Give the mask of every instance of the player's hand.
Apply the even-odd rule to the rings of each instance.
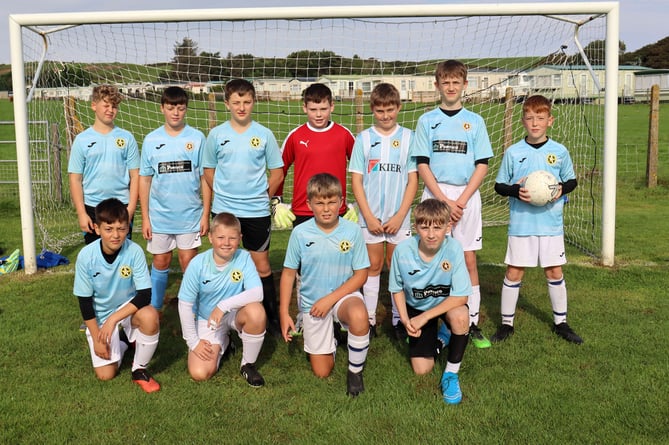
[[[369,222],[366,220],[368,232],[374,235],[382,235],[384,232],[384,227],[380,219],[374,218],[370,218]]]
[[[332,308],[333,304],[329,300],[327,296],[323,297],[316,301],[309,312],[313,317],[324,318]]]
[[[395,235],[401,227],[404,218],[397,214],[394,214],[383,226],[384,233],[391,235]]]
[[[148,215],[143,215],[142,220],[142,234],[145,240],[151,240],[152,238],[152,232],[150,219]]]
[[[281,334],[285,342],[291,342],[294,337],[290,334],[297,331],[296,330],[293,319],[290,315],[284,314],[280,314],[280,318]]]
[[[91,219],[88,215],[89,214],[84,213],[83,215],[78,215],[78,221],[80,228],[83,232],[92,233],[94,233],[94,228],[93,223]]]
[[[200,236],[202,237],[206,236],[209,230],[209,215],[203,213],[200,223]]]
[[[94,346],[94,351],[97,356],[108,361],[111,357],[111,349],[109,343],[99,341],[95,338],[93,342]]]
[[[96,340],[107,345],[111,344],[112,337],[115,329],[118,329],[115,322],[113,322],[108,318],[99,329]]]
[[[404,320],[406,321],[401,321],[404,325],[408,335],[412,337],[419,337],[421,333],[421,330],[416,328],[412,325],[411,320]]]
[[[343,216],[343,218],[352,222],[357,223],[358,223],[359,219],[355,204],[351,203],[347,204],[348,209],[346,212]]]
[[[224,315],[224,313],[220,308],[216,307],[212,310],[212,311],[208,319],[208,323],[207,325],[209,329],[215,330],[219,328],[221,324],[222,319]]]
[[[201,339],[193,350],[193,352],[200,360],[207,361],[214,360],[215,358],[214,350],[210,342],[206,340]]]
[[[271,201],[271,211],[273,222],[275,227],[279,229],[288,229],[292,227],[293,222],[296,218],[292,211],[290,206],[282,202],[280,197],[273,197]]]
[[[462,217],[464,208],[460,206],[459,206],[457,202],[449,199],[446,199],[445,203],[446,202],[450,209],[451,214],[450,216],[451,220],[453,223],[457,223],[461,218]]]

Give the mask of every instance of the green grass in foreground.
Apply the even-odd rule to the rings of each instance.
[[[653,191],[632,188],[620,194],[617,267],[611,269],[594,266],[590,258],[570,249],[565,274],[569,292],[570,323],[586,341],[581,347],[569,344],[550,333],[551,316],[545,281],[540,270],[528,269],[519,300],[515,337],[486,351],[468,347],[460,376],[465,398],[460,406],[445,406],[437,385],[444,362],[441,358],[434,372],[426,376],[413,376],[406,357],[406,347],[392,340],[387,316],[389,297],[384,294],[378,316],[384,321],[379,337],[372,342],[365,373],[366,393],[351,401],[345,394],[346,351],[340,347],[334,375],[322,381],[311,374],[300,343],[290,346],[267,337],[258,365],[268,384],[262,389],[249,388],[238,372],[241,351],[222,363],[220,370],[210,382],[191,382],[186,369],[186,347],[181,337],[176,308],[168,305],[152,369],[163,390],[149,396],[131,383],[128,360],[115,380],[104,383],[95,380],[83,334],[78,331],[80,316],[76,300],[72,295],[72,265],[28,276],[20,272],[0,278],[0,386],[4,394],[0,400],[0,443],[333,443],[537,443],[664,443],[669,436],[668,361],[664,340],[669,328],[669,302],[665,297],[668,286],[669,241],[665,237],[669,192],[666,184]],[[505,227],[485,228],[486,246],[479,256],[483,299],[481,328],[491,336],[499,319],[499,292],[504,271],[502,260],[506,240]],[[277,279],[288,232],[275,233],[271,256]],[[18,227],[18,211],[9,205],[2,208],[10,227]],[[178,291],[178,274],[170,275],[169,297]]]

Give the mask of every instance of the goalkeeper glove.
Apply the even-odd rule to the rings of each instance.
[[[291,210],[289,205],[282,202],[281,198],[277,196],[272,198],[270,202],[271,204],[271,208],[272,218],[274,225],[277,229],[287,229],[292,227],[292,224],[296,217]]]
[[[343,216],[343,218],[352,222],[357,223],[358,223],[359,219],[355,204],[351,203],[347,204],[348,209],[346,212]]]

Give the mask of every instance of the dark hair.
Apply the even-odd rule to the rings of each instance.
[[[305,105],[309,102],[320,103],[326,101],[331,104],[332,102],[332,92],[329,87],[324,84],[320,83],[314,83],[305,89],[303,93],[303,101]]]
[[[102,223],[111,224],[115,222],[122,222],[129,223],[129,214],[126,205],[116,198],[110,198],[100,202],[95,208],[95,214],[96,224],[100,225]]]
[[[226,83],[224,88],[225,92],[225,99],[229,100],[232,94],[236,93],[241,96],[250,92],[255,102],[256,96],[256,92],[254,87],[252,83],[244,79],[239,78],[237,79],[233,79]]]
[[[172,86],[164,89],[161,98],[161,105],[169,104],[170,105],[188,105],[188,95],[184,89],[180,87],[176,86]]]

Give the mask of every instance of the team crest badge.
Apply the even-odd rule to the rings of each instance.
[[[469,131],[471,128],[471,124],[467,122],[466,121],[463,125],[463,129],[466,131]]]
[[[339,244],[339,248],[342,253],[344,253],[349,252],[352,246],[352,244],[350,241],[346,240],[342,240]]]
[[[255,136],[251,138],[250,143],[251,147],[255,149],[256,149],[261,146],[261,141],[259,137]]]
[[[123,265],[120,269],[120,274],[122,278],[126,279],[132,276],[132,271],[131,267],[127,265]]]
[[[451,264],[448,260],[444,260],[441,264],[441,267],[444,272],[449,272],[451,269]]]
[[[392,140],[391,146],[394,148],[399,148],[400,144],[400,140],[396,139]]]
[[[240,282],[243,278],[243,274],[241,270],[237,269],[236,269],[232,271],[230,275],[231,279],[234,283],[236,283]]]
[[[194,149],[194,143],[192,142],[187,142],[185,145],[185,150],[190,152],[191,151]]]
[[[121,149],[125,147],[126,145],[126,140],[123,138],[117,138],[115,141],[116,146]]]
[[[554,154],[548,154],[546,160],[548,164],[552,166],[556,164],[557,162],[557,156]]]

